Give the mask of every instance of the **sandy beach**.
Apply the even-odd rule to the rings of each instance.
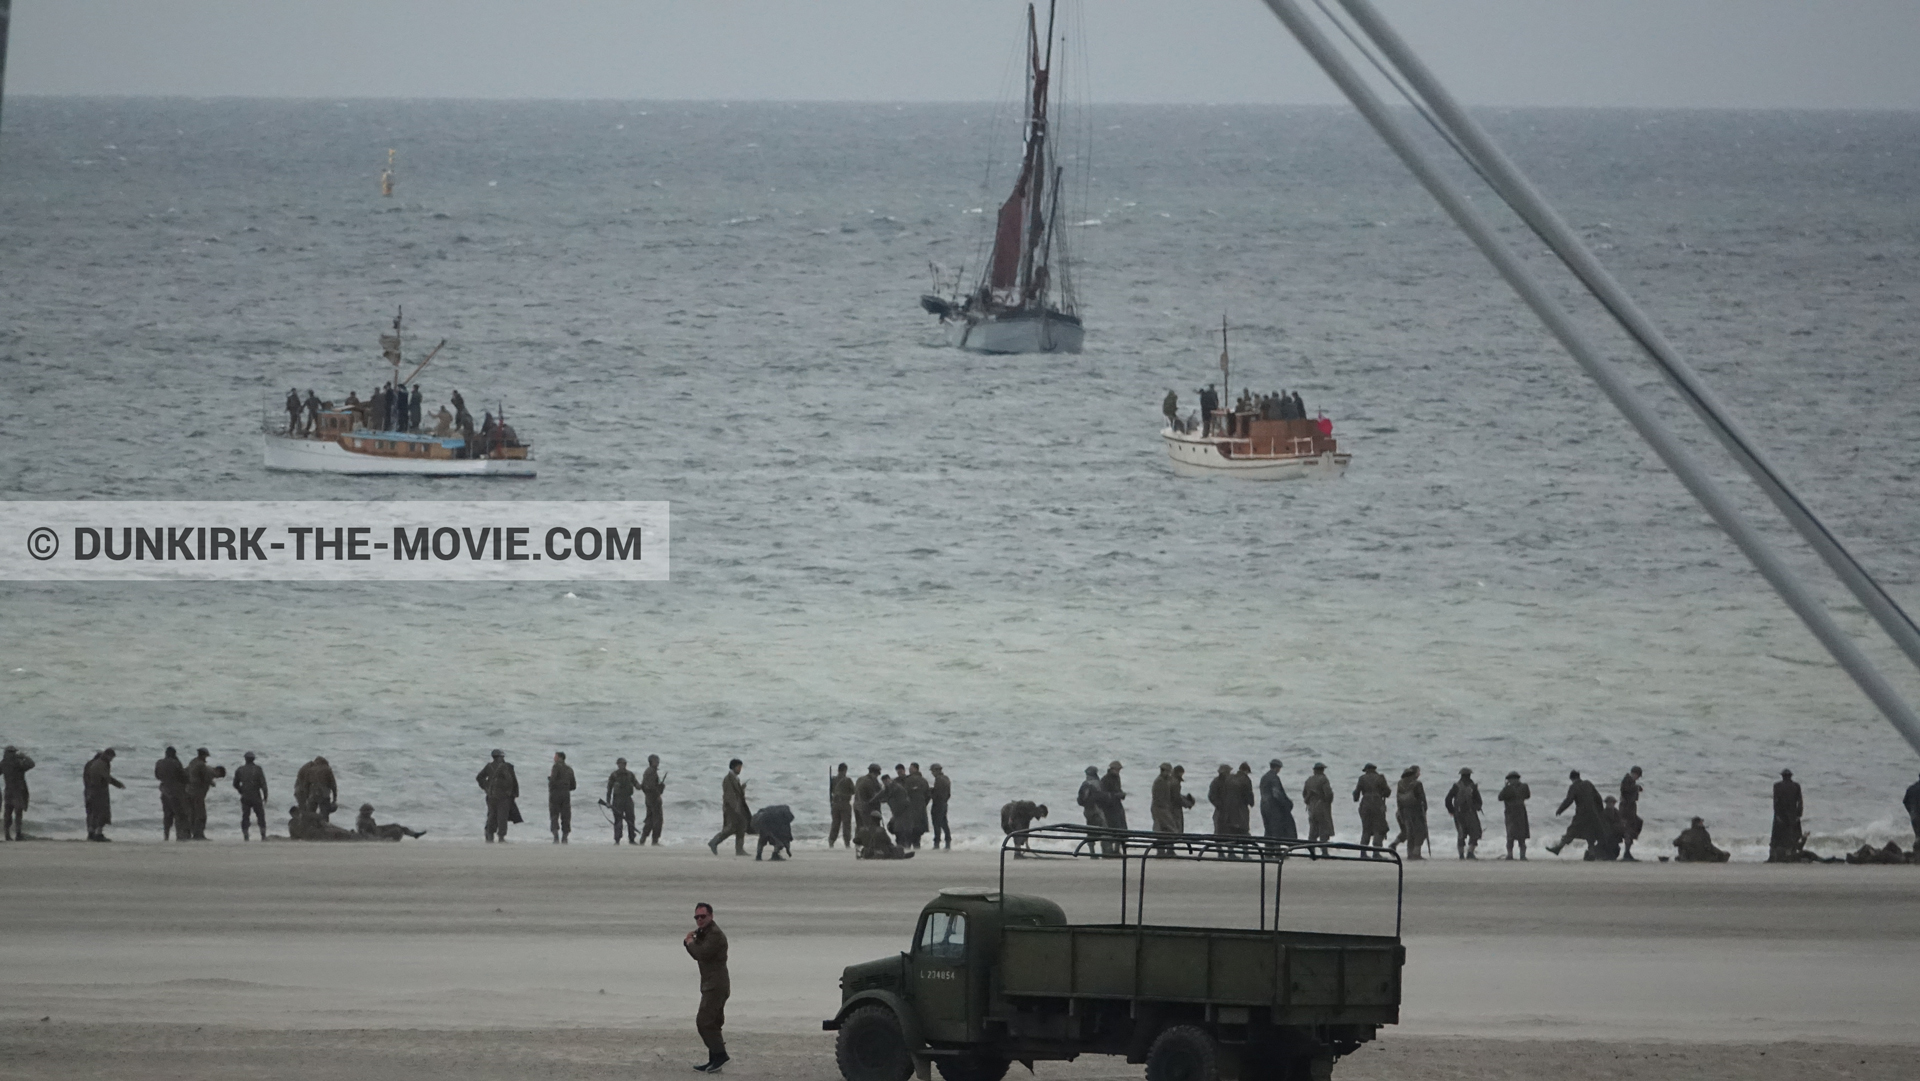
[[[685,849],[611,850],[598,846],[208,844],[185,846],[44,842],[0,847],[0,1063],[19,1078],[280,1076],[299,1071],[349,1077],[679,1077],[702,1055],[691,1027],[694,970],[678,944],[694,900],[712,901],[733,942],[729,1072],[746,1077],[833,1078],[831,1039],[818,1025],[836,1007],[841,966],[903,949],[920,906],[941,886],[995,883],[999,864],[988,853],[927,853],[908,863],[870,863],[815,849],[779,865]],[[1907,1077],[1920,1033],[1911,1022],[1920,983],[1920,876],[1910,867],[1599,865],[1563,860],[1461,863],[1448,859],[1408,867],[1404,1022],[1341,1064],[1336,1076],[1613,1077],[1625,1072],[1691,1077]],[[1392,921],[1392,870],[1361,868],[1326,876],[1290,872],[1283,908],[1289,921]],[[1112,866],[1030,862],[1013,866],[1008,887],[1059,899],[1076,919],[1111,919],[1118,883]],[[1210,923],[1250,909],[1251,878],[1238,891],[1171,884],[1149,897]],[[1139,1077],[1138,1067],[1099,1058],[1038,1066],[1049,1077]]]

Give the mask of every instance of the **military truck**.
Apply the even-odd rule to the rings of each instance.
[[[911,1074],[927,1080],[935,1067],[946,1081],[1000,1081],[1013,1062],[1075,1059],[1082,1054],[1120,1055],[1145,1066],[1146,1081],[1327,1081],[1335,1061],[1373,1038],[1381,1025],[1397,1023],[1404,952],[1399,935],[1405,876],[1397,852],[1355,845],[1206,835],[1171,835],[1056,824],[1018,832],[1002,842],[999,887],[946,888],[922,908],[909,951],[844,969],[840,1010],[822,1026],[837,1033],[836,1059],[845,1081],[905,1081]],[[1391,936],[1280,930],[1279,921],[1284,865],[1297,861],[1370,861],[1394,874],[1394,928]],[[1257,926],[1231,929],[1144,924],[1146,869],[1170,861],[1237,861],[1260,877]],[[1054,901],[1005,891],[1008,855],[1120,861],[1120,922],[1111,924],[1072,923]]]

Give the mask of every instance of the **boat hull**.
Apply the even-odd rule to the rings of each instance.
[[[391,458],[348,451],[333,440],[297,438],[268,434],[263,437],[266,469],[278,471],[366,475],[533,477],[536,473],[532,460],[501,459],[415,459]]]
[[[1343,475],[1351,459],[1351,454],[1332,451],[1310,456],[1234,456],[1221,450],[1226,440],[1175,432],[1164,428],[1161,433],[1173,471],[1178,475],[1196,477],[1225,477],[1255,481],[1275,481],[1333,479]]]
[[[1018,312],[979,318],[959,318],[946,323],[949,344],[969,351],[993,354],[1060,353],[1081,353],[1084,339],[1084,328],[1077,318],[1056,313],[1036,313]]]

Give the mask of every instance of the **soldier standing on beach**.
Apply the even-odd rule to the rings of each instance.
[[[1152,783],[1150,798],[1151,825],[1153,830],[1160,833],[1173,833],[1178,831],[1173,827],[1172,763],[1162,761],[1159,765],[1157,775]]]
[[[475,783],[485,792],[486,806],[485,838],[488,843],[507,841],[509,823],[520,820],[515,802],[518,795],[517,775],[514,768],[505,758],[503,750],[495,749],[491,751],[491,761],[478,772]]]
[[[718,844],[729,837],[735,838],[736,855],[745,855],[744,840],[750,826],[751,816],[746,799],[744,781],[741,776],[743,765],[742,759],[731,759],[721,784],[723,821],[721,830],[709,841],[710,852],[718,856]]]
[[[1644,823],[1637,812],[1637,802],[1644,789],[1640,782],[1643,775],[1642,768],[1636,765],[1630,769],[1621,781],[1618,805],[1621,820],[1623,849],[1621,860],[1635,861],[1632,851],[1633,843],[1640,836]]]
[[[1308,809],[1309,825],[1309,841],[1329,841],[1335,833],[1331,810],[1334,798],[1334,792],[1324,763],[1316,762],[1312,768],[1312,774],[1303,786],[1303,799]]]
[[[855,782],[852,806],[854,841],[856,846],[865,843],[860,840],[861,834],[870,828],[879,829],[881,798],[884,788],[881,766],[877,763],[870,763],[866,773]]]
[[[836,841],[844,837],[847,847],[851,848],[853,844],[853,827],[852,804],[855,787],[853,779],[848,776],[848,765],[842,761],[829,779],[830,832],[829,837],[829,849],[833,847]]]
[[[1506,859],[1513,859],[1514,845],[1518,843],[1521,861],[1526,859],[1526,846],[1530,833],[1530,825],[1525,804],[1531,794],[1529,786],[1523,782],[1519,771],[1513,771],[1506,775],[1506,782],[1497,797],[1503,805],[1506,839]]]
[[[605,800],[614,820],[614,841],[617,846],[621,841],[624,827],[625,838],[630,845],[638,843],[635,839],[635,820],[634,793],[641,783],[627,767],[627,760],[619,757],[616,761],[616,769],[608,777]]]
[[[111,775],[111,764],[116,755],[115,749],[109,747],[95,755],[82,770],[84,804],[89,841],[105,842],[112,840],[104,834],[104,828],[111,823],[111,803],[110,788],[125,788],[124,784]]]
[[[235,770],[232,786],[239,793],[241,801],[243,842],[250,839],[250,821],[257,820],[262,841],[267,838],[267,828],[264,813],[265,802],[268,797],[269,787],[264,771],[255,761],[256,755],[250,751],[244,754],[244,763]]]
[[[1126,795],[1122,783],[1122,762],[1115,760],[1110,762],[1106,774],[1101,778],[1100,786],[1103,797],[1102,809],[1108,827],[1123,830],[1128,828],[1124,802]]]
[[[1782,769],[1780,779],[1773,787],[1773,816],[1768,862],[1796,862],[1803,845],[1803,834],[1801,825],[1804,809],[1802,792],[1790,769]]]
[[[1559,843],[1546,846],[1549,852],[1556,855],[1572,840],[1579,839],[1587,841],[1589,846],[1606,840],[1608,833],[1602,800],[1595,786],[1582,778],[1578,770],[1569,772],[1570,785],[1566,797],[1554,813],[1562,814],[1570,807],[1574,807],[1574,817]]]
[[[1241,836],[1251,836],[1250,826],[1252,811],[1256,804],[1256,788],[1249,763],[1242,761],[1233,777],[1234,790],[1238,798],[1233,804],[1235,833]]]
[[[163,826],[163,840],[171,838],[182,841],[191,840],[191,831],[185,806],[186,794],[186,775],[184,766],[177,757],[177,749],[167,746],[162,757],[155,762],[154,775],[158,782]]]
[[[1076,800],[1083,809],[1083,814],[1086,825],[1094,827],[1105,827],[1107,823],[1105,813],[1105,800],[1101,785],[1098,767],[1091,765],[1085,768],[1083,782],[1078,791]]]
[[[929,823],[928,807],[930,802],[931,787],[926,777],[921,773],[919,763],[910,763],[909,771],[902,781],[906,788],[910,809],[905,842],[906,847],[917,849]]]
[[[1212,833],[1216,835],[1229,835],[1233,833],[1233,817],[1231,804],[1235,797],[1230,765],[1223,763],[1218,766],[1216,776],[1209,782],[1207,797],[1212,809]]]
[[[25,774],[36,766],[33,759],[9,744],[0,755],[0,811],[0,840],[24,840],[24,814],[29,804],[29,792]]]
[[[186,807],[190,838],[197,840],[206,840],[205,831],[207,820],[207,796],[218,776],[224,776],[224,769],[213,767],[209,761],[210,752],[206,747],[197,748],[195,758],[185,765],[186,783]]]
[[[1362,833],[1361,845],[1381,848],[1387,841],[1386,801],[1392,794],[1391,788],[1384,776],[1378,773],[1374,763],[1366,763],[1351,796],[1358,804]]]
[[[929,767],[933,777],[929,803],[934,849],[942,847],[943,840],[946,848],[951,851],[951,833],[948,821],[948,808],[951,797],[951,781],[939,763],[934,763]]]
[[[554,843],[566,844],[571,828],[571,798],[576,786],[574,771],[566,763],[565,752],[555,752],[553,765],[549,777],[549,799],[550,829]]]
[[[1459,859],[1476,859],[1475,849],[1483,834],[1480,818],[1483,802],[1481,794],[1469,768],[1462,768],[1458,780],[1449,790],[1445,798],[1445,807],[1454,820],[1457,832],[1457,851]]]
[[[1427,819],[1428,805],[1418,766],[1408,766],[1396,786],[1395,796],[1399,833],[1389,847],[1394,847],[1404,840],[1408,845],[1408,859],[1413,860],[1423,859],[1422,849],[1426,848],[1430,853],[1430,835]]]
[[[1281,775],[1282,759],[1271,759],[1269,771],[1261,778],[1259,785],[1259,805],[1265,837],[1291,840],[1298,838],[1297,825],[1292,813],[1293,802],[1286,793]]]
[[[1184,818],[1184,810],[1194,807],[1195,799],[1191,794],[1184,793],[1183,788],[1185,774],[1184,765],[1175,765],[1172,770],[1172,775],[1169,787],[1170,811],[1173,833],[1185,833]]]
[[[650,837],[653,846],[659,846],[663,824],[663,808],[664,776],[659,769],[660,760],[658,754],[649,754],[648,767],[643,773],[639,787],[644,797],[645,813],[641,828],[640,843],[648,843]]]
[[[725,1005],[730,993],[730,977],[728,969],[728,942],[726,936],[714,920],[712,905],[700,901],[694,908],[695,930],[685,936],[682,944],[698,966],[700,999],[695,1022],[697,1032],[708,1050],[708,1062],[693,1067],[699,1072],[718,1073],[729,1058],[723,1036]]]

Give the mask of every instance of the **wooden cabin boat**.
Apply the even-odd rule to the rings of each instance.
[[[1352,455],[1339,450],[1328,418],[1290,419],[1263,419],[1254,411],[1215,410],[1212,434],[1204,434],[1204,425],[1189,433],[1170,425],[1161,432],[1174,472],[1186,476],[1227,476],[1250,480],[1272,481],[1338,477],[1344,473]]]
[[[455,430],[444,412],[426,420],[436,420],[432,431],[398,430],[372,419],[365,408],[357,410],[326,402],[297,427],[290,419],[287,429],[263,432],[265,465],[270,470],[363,475],[485,476],[532,477],[535,473],[531,444],[522,441],[503,417],[475,432],[469,415],[462,430]],[[443,339],[406,377],[400,377],[402,317],[397,314],[391,335],[381,334],[382,353],[395,372],[390,384],[405,390],[446,343]]]
[[[1352,455],[1340,451],[1331,420],[1324,415],[1308,418],[1297,395],[1290,400],[1283,392],[1269,403],[1245,392],[1237,406],[1214,409],[1190,423],[1183,423],[1169,410],[1169,424],[1160,432],[1175,473],[1185,476],[1225,476],[1248,480],[1274,481],[1337,477],[1344,474]],[[1221,326],[1222,348],[1219,361],[1225,387],[1231,392],[1231,368],[1225,316]]]

